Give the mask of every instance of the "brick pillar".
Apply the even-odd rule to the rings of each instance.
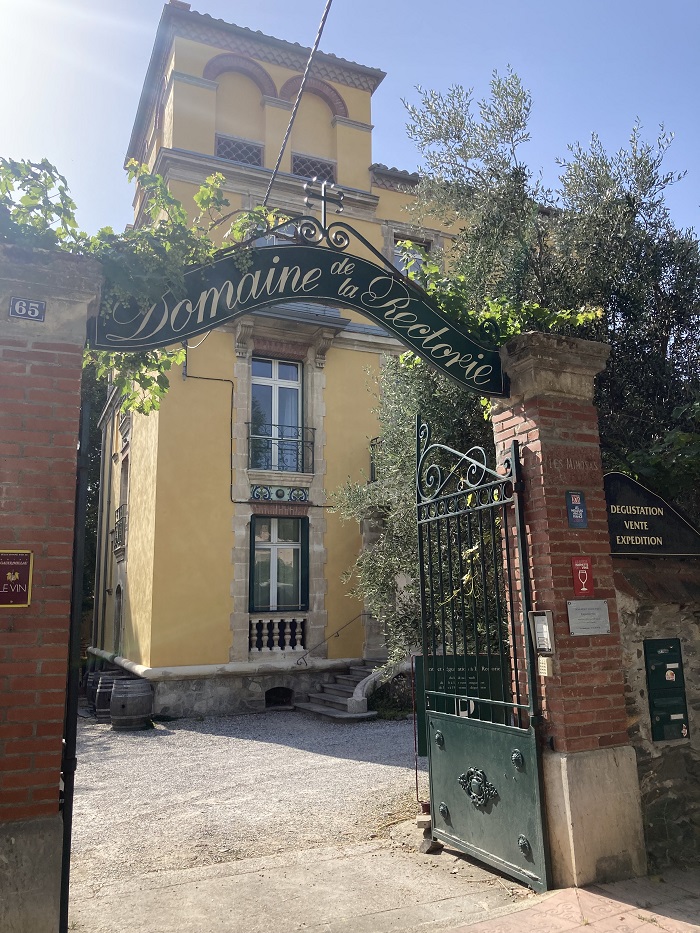
[[[502,458],[515,438],[521,443],[525,496],[525,520],[534,609],[553,611],[555,644],[551,676],[539,677],[538,689],[543,711],[542,730],[546,812],[554,882],[558,886],[580,885],[643,874],[646,867],[635,754],[627,739],[621,645],[609,542],[596,409],[593,404],[594,378],[604,369],[609,352],[607,345],[533,332],[514,338],[502,350],[503,366],[510,379],[510,397],[493,403],[493,426],[498,456]],[[610,634],[592,636],[570,635],[566,601],[574,599],[571,557],[591,557],[595,599],[608,599]],[[585,494],[588,528],[569,528],[565,493],[577,489]]]
[[[14,933],[55,933],[57,927],[63,826],[59,812],[59,788],[70,616],[73,533],[82,356],[88,307],[95,304],[102,283],[99,263],[81,257],[0,246],[0,549],[33,552],[32,600],[27,608],[0,606],[0,929]],[[11,297],[46,302],[44,322],[25,317],[9,318]]]

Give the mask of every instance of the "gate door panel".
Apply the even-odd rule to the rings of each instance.
[[[509,459],[497,470],[488,466],[485,451],[475,446],[464,454],[430,440],[430,428],[419,420],[417,432],[417,507],[421,584],[424,696],[434,837],[542,891],[547,889],[547,863],[542,818],[539,753],[535,725],[537,718],[532,687],[534,657],[527,621],[529,602],[527,564],[522,544],[522,501],[517,442],[513,444]]]

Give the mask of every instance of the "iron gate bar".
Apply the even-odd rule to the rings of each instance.
[[[499,469],[488,467],[486,451],[474,445],[465,454],[431,440],[429,426],[418,419],[416,492],[423,646],[422,673],[423,724],[428,752],[434,837],[501,869],[541,891],[548,887],[548,873],[541,804],[540,753],[536,724],[535,658],[528,618],[530,603],[527,555],[524,545],[523,490],[517,441],[512,443],[508,457]]]
[[[510,607],[510,638],[515,647],[518,641],[515,614],[516,600],[512,591],[512,561],[507,539],[507,507],[516,503],[516,483],[520,480],[513,468],[519,465],[517,446],[515,441],[504,474],[497,474],[480,461],[441,445],[436,445],[457,457],[458,461],[445,477],[440,473],[437,489],[442,492],[456,475],[459,465],[468,464],[467,473],[493,476],[494,480],[478,485],[462,479],[457,490],[423,500],[418,490],[419,523],[425,527],[419,542],[422,583],[422,606],[425,619],[430,619],[430,645],[423,644],[427,654],[437,656],[441,644],[444,663],[450,656],[446,649],[450,633],[455,683],[459,683],[456,647],[459,633],[466,651],[467,640],[466,615],[470,616],[474,653],[489,658],[497,657],[503,680],[506,674],[504,632],[507,622],[503,612],[502,593]],[[495,698],[491,678],[485,685],[477,678],[475,692],[470,691],[466,670],[464,674],[464,693],[452,694],[434,689],[434,673],[430,672],[427,693],[481,702],[482,706],[512,707],[521,728],[523,711],[532,712],[533,694],[528,690],[527,702],[521,701],[522,662],[531,681],[529,652],[513,652],[511,675],[514,698],[507,700]],[[472,582],[468,592],[469,612],[465,603],[464,587],[455,585],[453,560],[444,561],[439,558],[449,549],[451,533],[456,537],[456,557],[460,579],[470,578]],[[489,604],[488,552],[483,539],[490,536],[490,567],[494,580],[492,608]],[[426,586],[424,566],[427,557],[428,566],[437,567],[437,580]],[[468,511],[465,523],[469,568],[464,568],[464,537],[461,520]],[[475,595],[474,574],[478,574],[481,590],[479,604]],[[523,582],[527,578],[521,570],[521,591],[527,596]],[[489,511],[488,534],[485,528],[484,514]],[[479,618],[483,626],[483,633],[479,633]],[[475,517],[476,527],[472,525],[472,513]],[[501,558],[499,554],[498,541],[501,541]],[[439,598],[435,598],[436,582]]]

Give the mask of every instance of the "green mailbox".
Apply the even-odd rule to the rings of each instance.
[[[646,639],[644,643],[644,648],[651,723],[652,741],[662,741],[686,739],[689,734],[688,717],[680,639]]]

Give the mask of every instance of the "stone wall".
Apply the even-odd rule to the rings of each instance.
[[[637,757],[647,849],[651,868],[700,860],[700,559],[644,559],[614,558],[615,578],[622,636],[628,732]],[[657,638],[680,638],[689,720],[689,738],[675,741],[652,742],[643,641]]]
[[[321,685],[334,682],[335,678],[332,672],[299,669],[286,672],[257,673],[253,675],[235,674],[177,680],[171,679],[152,682],[154,690],[154,712],[156,716],[181,717],[223,715],[264,712],[266,707],[265,693],[275,688],[285,688],[292,691],[292,702],[307,702],[310,693],[320,692]]]

